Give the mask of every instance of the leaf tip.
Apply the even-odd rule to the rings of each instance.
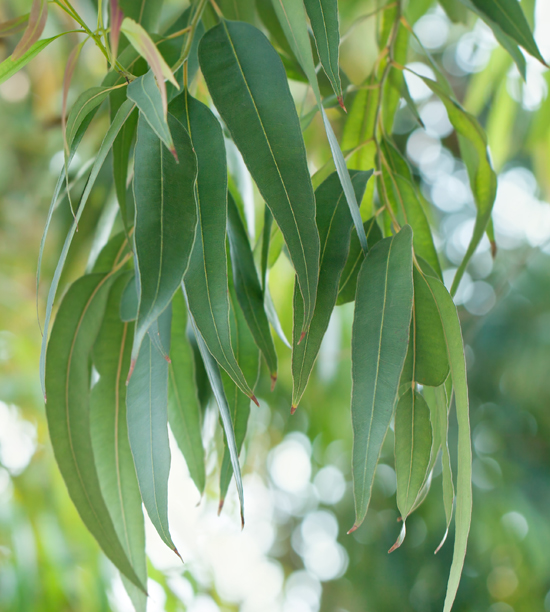
[[[358,524],[354,524],[350,530],[348,530],[347,535],[349,535],[351,534],[358,529],[359,525]]]
[[[337,99],[340,106],[347,115],[347,109],[344,103],[342,94],[341,96],[340,94],[338,97],[337,95]]]
[[[402,544],[405,538],[406,532],[406,527],[404,519],[403,521],[403,525],[401,530],[396,541],[393,545],[388,551],[388,554],[390,554],[400,547]]]
[[[179,163],[179,160],[175,146],[173,145],[170,149],[170,153],[172,154],[175,159],[176,163],[180,164]]]
[[[441,542],[440,543],[434,552],[434,555],[436,555],[442,547],[444,544],[447,538],[448,532],[448,528],[447,528]]]
[[[244,530],[245,522],[243,509],[241,507],[241,530]]]
[[[172,363],[171,358],[170,359],[169,355],[164,355],[165,360],[170,364]]]
[[[491,254],[492,258],[495,259],[497,254],[498,248],[495,240],[491,240],[490,242]]]
[[[276,385],[277,379],[277,374],[271,374],[271,392],[273,392]]]
[[[294,415],[296,411],[298,406],[293,404],[291,407],[290,414],[293,415]]]
[[[173,546],[172,550],[179,558],[182,562],[183,564],[184,562],[179,552],[175,546]]]
[[[297,344],[299,345],[302,341],[304,338],[306,334],[306,331],[302,331],[299,339]]]
[[[220,516],[224,505],[225,499],[226,498],[220,498],[219,504],[218,507],[218,513],[217,511],[218,516]]]
[[[132,358],[128,375],[126,382],[126,385],[128,385],[133,372],[136,364],[137,359],[136,358]]]
[[[260,407],[260,405],[255,395],[253,393],[250,397],[251,400],[259,407]]]

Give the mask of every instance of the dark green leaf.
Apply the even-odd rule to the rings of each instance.
[[[197,211],[194,191],[197,172],[196,159],[189,136],[181,124],[173,117],[169,115],[169,124],[173,136],[179,164],[166,150],[147,122],[141,116],[138,125],[138,138],[136,143],[134,188],[136,212],[135,233],[136,272],[139,276],[140,300],[132,358],[136,358],[141,343],[148,329],[168,305],[182,280],[187,268],[195,234]]]
[[[179,555],[171,538],[168,522],[168,480],[171,459],[167,426],[168,384],[168,361],[155,347],[147,334],[142,341],[132,377],[129,382],[126,401],[128,433],[142,499],[150,519],[164,543]],[[169,307],[159,316],[159,327],[163,346],[169,350],[170,342],[171,308]]]
[[[337,299],[340,277],[345,266],[349,251],[350,235],[353,223],[338,174],[334,173],[319,186],[315,193],[317,207],[316,220],[320,238],[321,248],[319,284],[313,319],[306,335],[300,343],[299,331],[302,327],[303,302],[298,291],[294,291],[294,324],[292,362],[293,384],[292,413],[296,409],[305,390]],[[357,199],[361,200],[372,171],[351,171],[352,180]]]
[[[120,319],[125,322],[136,321],[139,305],[138,293],[136,285],[136,278],[134,274],[129,280],[122,295],[120,307]]]
[[[112,90],[112,88],[106,87],[92,87],[81,94],[77,99],[73,105],[67,119],[66,130],[66,139],[69,150],[72,148],[75,137],[78,132],[80,127],[87,116],[98,108]]]
[[[187,338],[186,330],[187,326],[187,309],[182,293],[177,291],[172,302],[173,313],[171,343],[171,363],[169,367],[170,373],[168,415],[170,426],[178,445],[184,456],[191,476],[200,493],[204,493],[205,483],[205,456],[201,432],[201,413],[195,383],[195,368],[192,349]]]
[[[412,258],[412,230],[406,225],[396,236],[379,241],[369,252],[362,265],[358,280],[352,338],[352,419],[354,439],[352,468],[356,517],[352,530],[356,529],[364,519],[369,505],[373,480],[380,452],[394,409],[402,369],[407,349],[413,299]]]
[[[122,293],[128,281],[129,272],[116,280],[110,293],[101,327],[93,349],[93,363],[100,377],[92,390],[90,401],[90,412],[91,434],[97,472],[104,499],[120,541],[136,573],[143,584],[147,584],[147,573],[145,551],[145,532],[141,498],[128,437],[126,418],[126,377],[129,369],[133,330],[133,326],[119,320],[119,310]],[[137,612],[146,612],[146,595],[123,576],[124,584]]]
[[[120,232],[113,236],[102,249],[94,263],[91,271],[94,273],[106,273],[111,271],[113,267],[119,263],[125,255],[129,253],[128,242],[124,233],[125,232]]]
[[[305,332],[313,315],[318,275],[319,242],[315,221],[315,204],[299,122],[284,70],[278,55],[262,33],[249,24],[223,21],[205,34],[199,46],[199,58],[202,71],[213,99],[263,196],[283,234],[296,271],[305,306]]]
[[[124,575],[144,591],[144,586],[134,570],[121,544],[102,495],[95,464],[90,431],[89,405],[90,377],[89,360],[102,320],[110,287],[115,275],[94,274],[82,277],[71,286],[60,306],[48,345],[46,376],[45,380],[47,395],[46,414],[54,453],[71,498],[84,522],[107,556]]]

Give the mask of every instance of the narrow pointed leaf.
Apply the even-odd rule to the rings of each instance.
[[[353,224],[337,172],[323,182],[315,192],[317,209],[316,220],[320,238],[321,248],[319,284],[313,319],[305,336],[300,342],[300,330],[302,327],[303,303],[300,292],[294,291],[294,324],[292,362],[293,386],[292,409],[295,410],[305,390],[337,299],[340,277],[346,263],[349,251],[350,235]],[[371,171],[352,171],[351,175],[357,198],[360,201],[364,193],[368,179],[373,175]]]
[[[395,465],[397,480],[397,505],[404,522],[411,512],[427,478],[432,446],[432,430],[430,418],[430,411],[423,397],[416,391],[409,389],[399,400],[396,410],[395,423]]]
[[[305,306],[305,332],[313,314],[318,274],[319,242],[315,221],[315,204],[299,122],[282,63],[276,52],[262,33],[249,24],[223,21],[205,34],[199,46],[199,58],[202,71],[215,104],[230,132],[263,196],[282,232],[297,275]]]
[[[332,85],[334,92],[339,99],[342,100],[342,92],[339,68],[339,46],[340,42],[338,12],[337,0],[305,0],[305,7],[310,20],[319,56],[324,70]]]
[[[47,18],[48,4],[48,0],[33,0],[28,22],[26,29],[21,39],[15,48],[12,55],[12,59],[16,61],[22,58],[39,39],[45,27]]]
[[[54,453],[71,498],[83,521],[107,556],[121,572],[137,586],[144,590],[144,586],[134,570],[120,541],[102,494],[95,465],[90,429],[89,397],[90,387],[89,359],[102,321],[110,286],[114,279],[115,275],[93,274],[82,277],[72,285],[61,303],[52,331],[47,353],[46,386],[48,398],[46,406],[46,414]]]
[[[167,101],[162,95],[161,91],[157,85],[153,72],[149,71],[144,75],[139,77],[130,83],[127,94],[129,99],[134,101],[149,124],[156,134],[162,141],[173,155],[177,155],[175,151],[173,139],[168,123],[166,110]]]
[[[203,361],[212,391],[216,399],[228,447],[240,503],[241,513],[241,522],[244,526],[244,499],[242,481],[238,453],[233,426],[231,418],[231,411],[225,393],[220,369],[217,362],[209,352],[207,347],[198,330],[192,316],[190,318],[199,351]]]
[[[172,302],[173,313],[171,341],[171,363],[169,367],[169,394],[168,413],[169,423],[179,448],[183,454],[190,474],[200,494],[204,493],[205,483],[205,455],[201,432],[201,412],[195,382],[195,368],[192,349],[187,338],[186,330],[187,326],[187,309],[182,293],[177,291]]]
[[[379,241],[364,260],[358,279],[352,338],[352,417],[354,439],[352,469],[356,517],[353,530],[361,524],[367,514],[375,471],[382,445],[393,413],[408,343],[413,297],[412,260],[412,230],[406,225],[396,236]]]
[[[444,612],[450,612],[457,592],[466,553],[468,536],[471,522],[472,500],[472,486],[471,482],[472,468],[468,392],[464,348],[458,315],[452,299],[442,283],[434,278],[426,277],[438,307],[446,340],[451,375],[455,398],[456,411],[458,424],[458,451],[456,504],[455,523],[456,527],[453,558],[444,606]]]
[[[27,24],[29,20],[30,14],[26,14],[13,19],[8,21],[0,22],[0,38],[7,37],[18,33],[26,29]]]
[[[142,499],[148,514],[159,535],[165,544],[178,554],[171,537],[168,522],[168,480],[171,459],[167,426],[168,384],[168,361],[155,347],[147,334],[141,344],[133,375],[129,381],[126,400],[128,433]],[[171,308],[167,308],[159,318],[159,326],[163,346],[170,348]]]
[[[21,69],[45,48],[54,41],[68,32],[63,32],[63,33],[49,38],[40,40],[32,45],[22,56],[15,60],[11,55],[0,63],[0,84],[7,80]]]
[[[99,481],[104,499],[119,539],[136,573],[143,584],[147,583],[147,573],[145,551],[145,530],[141,498],[128,437],[126,418],[126,378],[129,368],[132,343],[133,326],[120,320],[119,313],[121,296],[128,279],[129,272],[116,280],[110,293],[101,327],[93,349],[93,362],[100,378],[93,387],[90,399],[90,418],[92,442]],[[146,595],[123,576],[124,584],[137,612],[144,612],[146,607]]]
[[[116,60],[118,51],[119,41],[122,22],[124,18],[124,14],[117,0],[110,0],[110,19],[109,23],[110,27],[110,41],[113,60]]]
[[[350,245],[346,263],[340,277],[336,304],[341,305],[355,300],[358,275],[365,257],[364,251],[362,249],[355,229],[351,229],[351,234]],[[382,233],[374,217],[364,222],[364,229],[371,248],[383,238]]]
[[[112,87],[94,87],[87,90],[81,94],[73,105],[68,115],[66,127],[66,138],[68,151],[71,149],[77,133],[82,124],[90,113],[96,111],[101,104],[112,90]]]
[[[321,113],[327,137],[336,169],[344,190],[349,209],[357,231],[362,249],[366,253],[368,248],[357,201],[345,160],[329,120],[323,106],[316,73],[307,25],[306,14],[303,3],[292,0],[273,0],[274,7],[289,43],[307,77],[315,96],[318,107]]]
[[[234,355],[230,334],[226,243],[227,221],[227,162],[222,130],[219,122],[210,110],[203,104],[189,95],[187,89],[183,95],[176,98],[171,104],[171,112],[185,126],[197,157],[198,171],[196,187],[197,215],[196,236],[184,281],[188,297],[189,307],[195,322],[210,352],[246,395],[251,396],[251,391]]]
[[[84,191],[81,197],[74,221],[65,240],[59,260],[55,270],[48,295],[40,359],[40,375],[42,388],[45,392],[45,374],[46,350],[48,339],[49,326],[52,310],[60,279],[71,243],[87,201],[98,175],[119,131],[134,107],[132,101],[126,101],[121,107],[109,128],[102,142],[94,163]],[[63,170],[57,185],[61,184],[64,178]],[[41,253],[46,235],[45,231],[41,247]],[[48,213],[48,225],[52,214]]]
[[[264,306],[264,296],[255,265],[253,255],[245,228],[234,200],[229,196],[228,232],[231,258],[236,295],[251,333],[267,364],[272,380],[277,380],[277,356],[267,317]]]
[[[135,248],[138,280],[140,288],[140,299],[132,359],[136,358],[140,344],[151,325],[167,307],[180,284],[187,269],[194,240],[197,214],[194,190],[197,172],[196,159],[189,136],[181,124],[173,117],[169,116],[169,122],[180,164],[166,150],[147,122],[141,116],[138,125],[138,138],[136,143],[134,188],[136,212],[135,221]]]

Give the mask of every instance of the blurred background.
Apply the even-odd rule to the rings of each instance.
[[[148,527],[150,612],[368,612],[441,610],[451,560],[453,534],[437,556],[433,555],[446,528],[438,467],[426,502],[409,518],[404,546],[390,555],[386,553],[398,535],[392,432],[386,440],[367,521],[353,535],[346,535],[354,520],[351,482],[350,341],[353,304],[336,308],[306,395],[297,413],[290,418],[290,351],[277,339],[281,373],[274,393],[270,393],[265,375],[257,392],[261,407],[253,407],[247,444],[242,454],[247,524],[241,533],[234,484],[221,516],[217,516],[218,474],[223,441],[214,404],[203,416],[209,475],[206,495],[200,499],[175,444],[170,482],[170,519],[175,542],[185,561],[183,566]],[[445,71],[461,104],[478,116],[486,129],[499,184],[494,216],[498,253],[494,261],[486,238],[471,262],[457,296],[467,351],[474,461],[474,513],[466,564],[454,610],[458,612],[550,612],[550,152],[550,72],[528,56],[526,83],[486,26],[470,14],[467,24],[452,24],[440,7],[429,0],[411,0],[407,15],[420,41]],[[38,359],[41,336],[36,317],[36,265],[40,240],[53,187],[64,158],[60,123],[62,78],[67,57],[76,40],[64,36],[0,88],[0,611],[124,612],[131,609],[121,581],[82,524],[71,503],[52,457],[38,377]],[[428,202],[447,281],[451,280],[470,240],[475,212],[465,167],[457,157],[457,142],[443,106],[420,80],[407,74],[408,86],[426,127],[420,128],[403,101],[395,119],[394,136],[409,160]],[[369,74],[376,56],[375,19],[355,20],[377,8],[371,1],[341,1],[341,64],[353,84],[360,84]],[[116,211],[110,164],[106,163],[82,220],[62,283],[63,288],[84,270],[94,236]],[[72,217],[66,199],[56,211],[46,249],[37,307],[42,317],[47,287]],[[281,256],[270,273],[271,290],[285,331],[290,335],[293,276],[288,258]],[[106,69],[103,58],[91,45],[85,47],[72,82],[69,104],[86,88],[100,83]],[[550,1],[522,0],[543,56],[550,61]],[[105,111],[88,131],[71,170],[77,190],[79,173],[96,151],[107,125]],[[318,116],[304,132],[314,173],[331,155]],[[255,203],[257,220],[247,219],[260,235],[263,205],[246,173],[241,188]],[[409,61],[415,72],[434,76],[422,48],[413,41]],[[0,22],[30,9],[30,0],[2,0]],[[45,37],[72,26],[52,5]],[[165,19],[168,24],[186,3],[166,0]],[[313,107],[300,82],[291,85],[298,104]],[[75,4],[91,24],[95,21],[93,4],[83,0]],[[0,39],[0,60],[10,55],[15,39]],[[331,121],[341,134],[344,115],[332,110]],[[451,412],[451,445],[456,442],[456,423]]]

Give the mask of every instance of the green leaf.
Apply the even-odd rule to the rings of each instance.
[[[194,189],[197,173],[197,163],[189,135],[175,117],[169,116],[170,129],[173,136],[179,162],[166,153],[163,145],[147,122],[141,116],[138,125],[138,134],[135,153],[135,165],[134,188],[136,212],[135,219],[135,241],[136,269],[140,290],[140,299],[132,359],[136,358],[141,343],[149,327],[167,307],[180,284],[187,269],[195,235],[197,212]]]
[[[64,32],[62,33],[50,38],[40,40],[34,44],[19,58],[17,60],[10,56],[0,63],[0,84],[7,80],[16,73],[28,63],[45,48],[51,43],[68,32]]]
[[[109,128],[102,142],[80,201],[73,223],[65,240],[59,260],[55,270],[50,289],[48,294],[43,337],[40,358],[40,378],[43,391],[45,390],[45,373],[46,351],[49,327],[53,305],[60,279],[71,243],[87,201],[104,162],[120,129],[135,106],[131,101],[126,101],[121,107]],[[58,184],[62,183],[64,175],[62,170]],[[41,254],[46,235],[45,231],[41,247]],[[48,226],[51,218],[51,213],[48,213]]]
[[[421,197],[408,164],[396,147],[387,139],[381,143],[382,160],[381,160],[383,184],[382,191],[387,197],[401,225],[410,224],[413,230],[413,246],[416,255],[425,259],[442,279],[441,268],[433,240],[430,225],[421,202]]]
[[[464,5],[458,0],[439,0],[439,3],[444,10],[449,19],[454,23],[459,23],[466,24],[468,14]]]
[[[466,111],[453,99],[449,97],[438,83],[425,77],[420,77],[441,100],[445,106],[450,120],[458,134],[462,158],[467,168],[477,210],[477,214],[472,238],[463,259],[456,272],[451,289],[451,295],[455,294],[467,265],[484,235],[489,222],[496,195],[497,178],[488,155],[486,135],[475,117]]]
[[[129,279],[122,296],[120,307],[120,317],[122,321],[127,322],[134,321],[136,320],[139,307],[139,301],[135,275]]]
[[[506,35],[510,36],[515,41],[534,57],[546,65],[544,60],[533,37],[533,35],[518,0],[461,0],[464,4],[470,8],[474,7],[476,13],[480,14],[490,27],[496,23]]]
[[[319,242],[315,221],[315,204],[299,122],[283,66],[276,52],[261,32],[249,24],[223,21],[205,34],[199,46],[199,59],[202,71],[213,99],[266,203],[270,208],[284,236],[290,256],[295,268],[305,305],[305,332],[313,315],[318,274]]]
[[[198,162],[198,174],[195,193],[198,213],[195,240],[189,262],[189,266],[184,278],[190,311],[209,351],[245,394],[251,398],[253,394],[236,360],[231,342],[229,315],[226,239],[227,223],[227,161],[222,129],[218,120],[208,108],[186,92],[171,103],[171,111],[187,129]]]
[[[364,519],[369,505],[374,475],[380,452],[394,409],[402,369],[407,349],[413,299],[412,258],[412,232],[410,226],[404,226],[396,236],[379,241],[365,258],[358,279],[352,338],[352,419],[354,440],[352,468],[356,518],[352,530],[357,529]]]
[[[244,314],[244,318],[257,345],[260,349],[270,371],[272,381],[274,385],[277,378],[277,356],[266,313],[264,307],[264,295],[258,276],[245,227],[233,198],[229,195],[228,233],[236,296]]]
[[[130,252],[127,239],[124,232],[120,232],[109,239],[98,255],[93,265],[91,272],[96,273],[106,273],[111,271],[115,265],[119,263],[125,255]]]
[[[103,321],[93,349],[93,363],[100,377],[92,389],[90,400],[90,422],[92,443],[99,482],[104,499],[120,542],[142,584],[147,584],[147,573],[145,551],[145,527],[140,493],[128,437],[126,418],[126,378],[130,364],[130,355],[132,344],[133,326],[119,320],[119,310],[122,293],[128,281],[129,272],[117,278],[110,292]],[[125,587],[137,611],[146,612],[146,595],[123,576]]]
[[[220,370],[217,362],[209,352],[207,347],[199,332],[191,314],[190,318],[196,341],[210,384],[212,390],[217,402],[228,447],[240,503],[241,513],[241,523],[244,527],[244,498],[241,474],[238,456],[239,454],[236,443],[230,409],[225,392]],[[187,296],[184,288],[184,294],[187,300]]]
[[[141,589],[146,589],[134,570],[121,544],[102,495],[95,464],[90,431],[89,404],[90,378],[89,360],[102,321],[110,286],[114,279],[114,275],[94,274],[81,277],[70,287],[61,304],[53,327],[47,353],[46,386],[47,394],[46,415],[54,453],[71,498],[83,521],[107,556],[122,573]]]
[[[89,114],[97,110],[101,104],[112,90],[112,87],[92,87],[81,94],[77,99],[73,105],[67,119],[66,134],[67,146],[71,149],[76,136],[83,122]]]
[[[341,150],[329,120],[323,106],[316,73],[303,3],[292,0],[273,0],[274,7],[289,43],[306,75],[314,93],[318,107],[321,113],[324,125],[336,170],[342,184],[351,215],[362,247],[366,254],[368,248],[367,241],[365,236],[358,204],[355,195],[348,169]]]
[[[341,305],[355,300],[358,275],[365,257],[365,255],[360,245],[355,229],[352,228],[349,251],[345,265],[340,277],[336,304]],[[364,229],[371,248],[383,238],[382,233],[376,221],[375,216],[364,223]]]
[[[269,261],[269,256],[273,223],[273,217],[268,206],[264,206],[264,222],[262,232],[262,241],[260,263],[262,291],[266,285],[269,267],[268,265]]]
[[[350,235],[353,224],[338,175],[334,173],[318,187],[315,193],[317,208],[316,219],[321,245],[320,271],[317,297],[313,319],[306,335],[300,342],[299,330],[302,328],[303,302],[298,291],[294,291],[294,316],[292,360],[293,388],[292,405],[291,412],[295,411],[305,390],[337,299],[340,277],[346,263],[349,251]],[[357,200],[361,200],[372,171],[351,171],[353,185],[356,191]]]
[[[137,78],[129,84],[127,94],[129,99],[134,101],[142,113],[155,133],[164,143],[170,152],[178,159],[171,132],[169,127],[166,113],[164,109],[165,100],[161,97],[161,93],[156,83],[155,76],[151,70],[144,75]]]
[[[234,283],[230,281],[231,315],[231,325],[232,339],[238,362],[250,385],[253,389],[258,378],[260,365],[259,352],[254,339],[247,325],[246,314],[239,308]],[[232,380],[222,372],[222,376],[225,393],[230,411],[235,437],[237,451],[240,455],[247,429],[251,403],[249,398],[240,393]],[[224,438],[225,445],[220,475],[220,512],[224,502],[233,472],[231,457],[226,438]]]
[[[456,527],[453,558],[444,606],[444,612],[450,612],[456,595],[464,563],[471,521],[472,501],[472,487],[471,483],[472,463],[469,416],[469,407],[466,368],[463,343],[458,314],[452,299],[442,283],[434,278],[426,277],[434,298],[438,307],[446,340],[452,383],[454,391],[458,428],[457,488],[455,521]]]
[[[305,0],[304,2],[311,24],[319,56],[324,70],[331,83],[333,89],[341,104],[343,105],[343,97],[339,69],[339,46],[340,42],[338,12],[337,0]]]
[[[189,472],[200,494],[204,493],[205,483],[205,455],[201,432],[201,412],[195,384],[195,368],[192,350],[186,335],[187,319],[187,310],[182,293],[177,291],[172,302],[173,313],[171,343],[171,363],[169,367],[169,392],[168,415],[170,426],[179,447],[185,458]]]
[[[168,363],[164,356],[156,349],[147,334],[142,342],[132,376],[129,381],[126,400],[128,433],[142,499],[150,519],[164,543],[179,555],[170,535],[168,520],[168,480],[171,459],[167,426],[168,386]],[[159,316],[159,327],[163,346],[169,349],[170,343],[171,308],[169,307]]]
[[[28,22],[27,26],[23,35],[13,52],[12,59],[16,61],[22,58],[25,54],[38,40],[42,34],[46,25],[48,8],[48,0],[33,0]]]
[[[432,428],[430,418],[430,411],[422,395],[416,391],[409,389],[399,400],[396,410],[395,423],[395,465],[397,480],[397,503],[403,523],[413,509],[417,499],[428,476],[432,444]]]
[[[7,37],[16,34],[25,29],[29,20],[30,14],[28,13],[8,21],[0,22],[0,38]]]
[[[414,299],[409,346],[401,380],[401,383],[418,383],[435,387],[443,384],[449,374],[449,368],[445,338],[437,307],[424,275],[415,268],[413,271]]]
[[[121,9],[125,16],[131,18],[142,25],[147,31],[155,31],[156,26],[160,15],[163,3],[163,0],[141,0],[137,2],[134,0],[118,0]]]

